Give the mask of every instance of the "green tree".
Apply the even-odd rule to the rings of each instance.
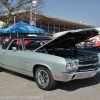
[[[2,26],[2,28],[6,28],[9,27],[5,22]]]

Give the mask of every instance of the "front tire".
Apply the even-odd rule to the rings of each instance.
[[[49,90],[53,89],[56,85],[56,82],[53,78],[51,73],[49,69],[46,68],[41,66],[42,67],[38,67],[35,72],[35,80],[39,88],[43,89],[44,90]]]

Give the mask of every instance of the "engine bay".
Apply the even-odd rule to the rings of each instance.
[[[95,54],[83,51],[79,52],[81,51],[78,51],[76,46],[68,48],[51,48],[53,49],[49,48],[51,49],[43,48],[39,49],[38,52],[49,54],[61,57],[72,60],[77,59],[79,60],[79,70],[83,71],[84,70],[91,69],[91,70],[96,68],[98,64],[99,60],[98,62],[98,56]]]

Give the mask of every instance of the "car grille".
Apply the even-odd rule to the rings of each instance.
[[[97,69],[97,66],[87,66],[83,67],[79,67],[78,70],[78,71],[82,71],[91,70]]]
[[[98,63],[98,59],[94,60],[90,60],[81,62],[81,61],[78,63],[83,64],[84,62],[84,65],[89,64],[91,64]]]
[[[79,66],[78,71],[81,71],[92,70],[96,69],[98,65],[98,60],[92,61],[94,60],[90,61],[85,61],[84,64],[80,63]]]

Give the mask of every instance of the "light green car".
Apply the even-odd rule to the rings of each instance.
[[[3,68],[17,72],[31,77],[34,77],[38,87],[44,90],[49,90],[55,87],[57,83],[57,81],[61,81],[65,82],[77,79],[80,79],[92,77],[100,71],[99,62],[97,55],[91,52],[78,52],[75,45],[80,42],[94,36],[98,35],[98,31],[94,29],[82,29],[78,30],[70,31],[58,37],[53,40],[47,37],[38,37],[40,36],[32,37],[19,37],[11,39],[7,42],[1,47],[0,48],[0,71],[4,70],[3,69]]]

